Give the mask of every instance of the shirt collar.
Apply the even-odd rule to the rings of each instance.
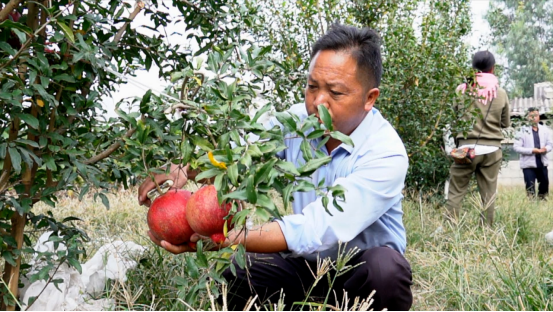
[[[378,113],[377,109],[373,107],[367,114],[360,124],[358,126],[350,135],[350,137],[354,144],[354,147],[346,144],[342,143],[332,152],[335,153],[338,149],[343,149],[351,154],[355,146],[360,146],[365,140],[370,131],[369,131],[372,119],[374,115]]]

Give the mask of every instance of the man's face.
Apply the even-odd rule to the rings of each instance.
[[[379,90],[376,88],[369,88],[369,83],[360,77],[355,59],[347,52],[337,52],[329,50],[317,52],[310,65],[305,94],[306,109],[308,113],[318,115],[318,105],[325,105],[329,112],[332,118],[334,129],[348,135],[352,133],[371,109],[379,95]]]
[[[534,125],[538,124],[538,123],[540,120],[540,116],[538,111],[533,111],[528,113],[528,118],[530,122]]]

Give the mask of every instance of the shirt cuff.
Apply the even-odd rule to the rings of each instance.
[[[286,215],[280,220],[276,220],[280,227],[287,243],[288,250],[291,252],[293,256],[300,256],[315,253],[322,244],[320,240],[317,237],[307,234],[315,232],[310,229],[305,228],[310,226],[309,223],[305,222],[305,216],[301,214]]]

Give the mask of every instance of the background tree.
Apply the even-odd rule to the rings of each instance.
[[[468,130],[469,122],[460,118],[464,111],[454,112],[451,105],[456,101],[468,106],[469,100],[455,94],[456,87],[471,75],[468,47],[464,40],[471,32],[470,1],[396,1],[376,0],[372,1],[306,0],[293,2],[273,0],[260,8],[265,25],[271,25],[256,32],[260,40],[270,40],[275,50],[275,62],[283,69],[292,73],[286,76],[280,75],[277,69],[273,74],[277,92],[292,91],[291,99],[300,102],[303,98],[303,80],[307,71],[311,44],[316,38],[324,33],[333,22],[337,21],[362,27],[367,26],[377,30],[382,38],[384,72],[381,87],[381,95],[376,105],[399,133],[405,144],[410,158],[410,165],[407,180],[408,188],[418,190],[440,187],[447,178],[450,161],[443,152],[442,129],[449,124],[454,131],[462,132]],[[282,33],[281,29],[289,30]]]
[[[553,27],[551,22],[553,18],[553,2],[545,0],[516,1],[512,0],[495,0],[490,2],[490,7],[486,17],[492,31],[491,42],[497,49],[500,54],[505,56],[508,62],[505,72],[508,83],[508,90],[511,97],[532,97],[534,90],[533,85],[540,82],[553,81]]]

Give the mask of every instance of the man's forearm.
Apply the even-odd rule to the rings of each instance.
[[[229,232],[228,239],[224,242],[225,247],[236,244],[243,244],[248,252],[267,253],[273,253],[285,251],[288,249],[286,241],[279,224],[276,222],[272,222],[252,230],[248,230],[247,237],[244,231],[234,230]]]

